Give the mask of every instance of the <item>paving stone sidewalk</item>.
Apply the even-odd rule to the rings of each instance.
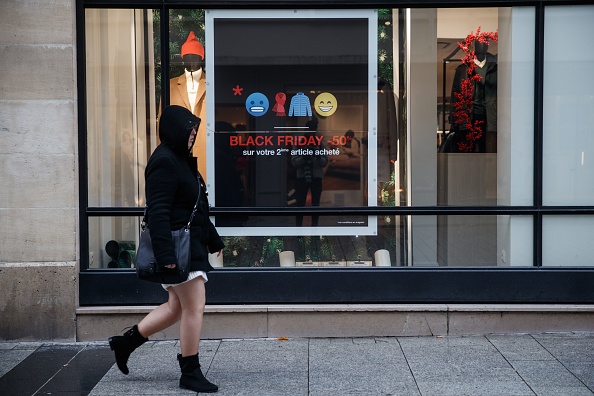
[[[221,386],[218,395],[274,396],[285,395],[385,395],[425,396],[466,395],[594,395],[594,333],[563,333],[559,334],[531,334],[474,336],[345,338],[208,340],[201,343],[201,362],[207,378]],[[176,341],[149,341],[133,354],[129,362],[130,374],[126,376],[119,372],[106,342],[80,343],[0,343],[0,395],[91,395],[95,396],[166,395],[189,395],[197,393],[178,388],[179,370],[176,359],[180,347]]]

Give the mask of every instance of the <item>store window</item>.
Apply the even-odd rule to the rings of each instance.
[[[86,61],[86,93],[88,192],[88,205],[94,207],[111,207],[132,208],[144,206],[144,167],[150,154],[156,145],[156,76],[155,50],[160,36],[153,31],[155,17],[159,13],[152,10],[112,9],[87,9],[85,13]],[[89,268],[129,267],[132,260],[120,258],[120,253],[135,251],[140,221],[135,217],[98,217],[89,219]],[[122,247],[116,254],[111,247],[116,245]]]
[[[589,206],[594,204],[594,138],[592,133],[594,121],[594,78],[589,71],[594,69],[594,55],[590,39],[594,34],[594,5],[580,6],[546,7],[545,18],[543,132],[543,201],[544,205]],[[590,236],[594,234],[594,225],[591,216],[549,216],[543,218],[543,266],[592,266],[592,246]]]
[[[411,188],[412,203],[419,205],[460,206],[487,206],[532,205],[533,188],[534,100],[534,9],[530,7],[506,8],[411,10],[411,54],[411,97],[425,85],[431,69],[427,63],[430,55],[422,50],[432,48],[422,42],[431,39],[432,33],[424,37],[425,24],[434,27],[437,38],[436,49],[438,64],[437,79],[430,82],[437,85],[437,164],[424,160],[429,153],[426,147],[433,140],[433,136],[412,137],[412,180],[423,180],[416,185],[413,181]],[[510,216],[441,216],[423,219],[425,223],[437,222],[437,251],[458,252],[472,250],[474,246],[481,246],[471,260],[452,259],[450,254],[438,254],[437,261],[439,265],[461,265],[465,262],[471,262],[475,265],[532,265],[523,250],[510,236],[520,237],[520,244],[529,244],[531,232],[525,220]],[[429,129],[428,112],[418,106],[420,100],[429,100],[431,96],[427,90],[426,96],[416,101],[417,109],[412,109],[408,121],[412,131]],[[437,182],[433,184],[433,170],[437,168]],[[427,191],[437,190],[436,200]],[[415,156],[414,152],[425,155]]]
[[[545,16],[544,79],[543,139],[544,143],[543,160],[543,204],[548,205],[594,205],[594,136],[591,129],[594,124],[594,77],[588,72],[594,68],[594,54],[590,39],[594,34],[594,5],[580,6],[546,7]]]
[[[531,217],[489,214],[416,216],[387,214],[340,213],[340,208],[447,206],[480,207],[533,205],[535,14],[533,7],[342,10],[225,10],[173,9],[168,11],[168,59],[162,61],[160,10],[92,9],[85,10],[88,205],[95,208],[144,208],[144,166],[158,142],[158,118],[164,104],[184,105],[202,119],[194,155],[199,158],[198,167],[208,182],[210,203],[216,208],[330,208],[334,213],[302,212],[296,215],[247,215],[239,211],[217,214],[213,220],[227,244],[222,258],[211,262],[218,267],[253,267],[510,266],[532,266],[533,221]],[[88,218],[89,268],[131,268],[141,218],[127,214]]]

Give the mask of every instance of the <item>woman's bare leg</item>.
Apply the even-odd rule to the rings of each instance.
[[[186,283],[180,284],[173,289],[179,298],[182,309],[180,325],[180,333],[181,353],[178,357],[180,368],[182,374],[180,378],[179,387],[185,389],[189,389],[198,392],[210,393],[218,391],[218,386],[212,383],[205,378],[201,370],[199,360],[199,347],[205,304],[205,291],[204,280],[201,276]]]
[[[147,338],[152,335],[169,327],[181,319],[181,308],[180,301],[177,295],[171,287],[168,289],[169,297],[167,302],[157,307],[141,320],[141,321],[138,325],[138,329],[141,335]]]
[[[205,289],[204,280],[201,276],[188,282],[176,286],[172,289],[179,299],[181,307],[180,335],[181,351],[182,357],[197,355],[199,350],[199,345],[202,327],[205,304]]]

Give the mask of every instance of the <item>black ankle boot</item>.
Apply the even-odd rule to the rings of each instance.
[[[210,382],[206,379],[201,371],[200,367],[198,354],[196,355],[184,357],[179,353],[177,356],[182,374],[180,380],[179,386],[183,389],[188,389],[196,392],[211,393],[218,391],[218,386]]]
[[[133,351],[148,340],[139,333],[137,325],[134,325],[131,329],[127,331],[121,336],[110,337],[108,341],[111,349],[114,351],[117,365],[121,372],[127,375],[129,372],[127,365],[128,358]]]

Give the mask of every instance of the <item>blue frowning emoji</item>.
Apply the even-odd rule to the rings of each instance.
[[[246,108],[249,114],[258,117],[264,115],[268,110],[269,106],[269,102],[266,96],[259,92],[254,92],[247,97],[246,102]]]

